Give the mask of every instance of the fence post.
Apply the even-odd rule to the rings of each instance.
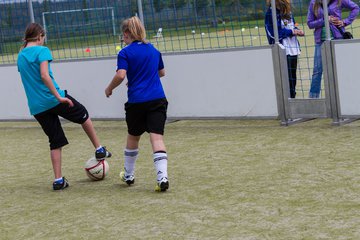
[[[333,125],[340,125],[343,120],[339,118],[339,105],[338,101],[337,90],[333,68],[334,68],[334,59],[331,42],[331,33],[329,21],[328,6],[328,0],[323,0],[324,19],[326,34],[326,41],[322,45],[322,56],[323,70],[325,90],[326,101],[328,108],[328,110],[333,120]]]
[[[285,49],[281,44],[274,44],[272,47],[273,63],[275,79],[275,83],[278,108],[279,117],[281,121],[281,125],[286,126],[288,125],[289,115],[289,110],[288,103],[287,99],[289,98],[289,87],[288,78],[287,65]]]
[[[28,0],[28,10],[30,18],[30,22],[33,23],[35,22],[34,15],[33,7],[32,2],[32,0]]]
[[[328,8],[328,0],[324,0],[323,3],[324,19],[326,34],[326,40],[331,40],[330,29],[330,25],[328,19],[329,19]]]
[[[276,9],[276,5],[275,0],[271,0],[272,17],[273,23],[273,28],[275,40],[275,44],[278,44],[279,42],[279,38],[277,22]]]
[[[138,9],[139,17],[145,27],[144,17],[142,5],[142,0],[137,0]]]

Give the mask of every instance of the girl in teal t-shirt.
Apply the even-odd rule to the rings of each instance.
[[[96,160],[101,160],[106,157],[110,157],[111,153],[106,150],[106,148],[101,146],[86,108],[64,90],[61,90],[54,78],[50,65],[52,58],[51,52],[48,48],[43,46],[45,37],[45,31],[38,23],[30,23],[25,31],[24,44],[18,55],[17,65],[27,98],[30,112],[40,124],[43,130],[48,137],[50,145],[51,157],[55,179],[53,183],[53,190],[62,190],[69,186],[68,180],[63,177],[61,169],[61,155],[62,147],[68,144],[68,142],[61,125],[59,118],[60,116],[72,122],[81,124],[83,128],[96,150],[95,153]]]

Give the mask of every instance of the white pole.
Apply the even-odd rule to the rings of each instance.
[[[142,0],[137,0],[138,9],[139,15],[140,20],[142,21],[143,25],[145,25],[143,11],[142,4]]]
[[[326,40],[331,40],[330,29],[329,19],[328,8],[328,3],[327,5],[328,0],[323,0],[323,6],[324,14],[324,18],[326,34]]]
[[[111,8],[112,21],[113,29],[113,35],[115,36],[116,35],[115,20],[114,14],[114,10],[115,9]]]
[[[48,38],[47,33],[45,18],[45,14],[43,11],[42,16],[43,27],[45,32],[45,42],[47,42],[47,36]]]
[[[275,40],[275,44],[278,44],[279,42],[279,36],[277,22],[276,9],[276,5],[275,0],[271,0],[272,17],[273,23],[273,28]]]
[[[31,23],[34,23],[35,22],[33,9],[32,0],[28,0],[28,9]]]

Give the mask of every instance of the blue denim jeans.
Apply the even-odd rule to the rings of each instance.
[[[311,86],[309,94],[309,98],[320,98],[321,82],[323,70],[322,62],[321,49],[322,43],[315,45],[314,62],[313,73],[312,77]]]

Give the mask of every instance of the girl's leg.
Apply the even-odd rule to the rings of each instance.
[[[128,149],[138,149],[140,138],[142,136],[135,136],[128,134],[127,138],[127,142],[126,147]]]
[[[62,148],[60,147],[61,148],[52,149],[50,152],[53,169],[54,173],[55,179],[53,183],[53,190],[61,190],[66,188],[69,187],[69,184],[66,178],[62,176],[61,165],[61,160]]]
[[[58,179],[62,177],[61,164],[61,158],[62,148],[58,148],[50,151],[51,159],[54,173],[55,179]]]
[[[287,58],[288,67],[289,83],[290,94],[290,98],[295,98],[296,94],[296,84],[297,78],[296,74],[297,68],[297,60],[298,56],[292,56],[288,55]]]
[[[50,154],[55,180],[62,178],[61,160],[62,156],[62,147],[68,144],[67,140],[58,117],[57,114],[52,113],[52,109],[49,110],[35,115],[34,114],[35,119],[39,122],[44,132],[48,137],[50,145]],[[59,184],[55,184],[54,180],[53,187],[54,190],[60,190],[68,187],[68,182],[64,183],[63,181],[57,182]]]
[[[321,82],[323,70],[322,65],[321,46],[321,44],[316,44],[315,46],[314,61],[314,65],[312,79],[311,86],[309,94],[309,98],[320,98]]]
[[[150,140],[152,147],[153,153],[161,151],[166,152],[166,149],[163,138],[163,135],[154,133],[150,133]]]
[[[82,124],[81,125],[84,130],[92,143],[95,148],[96,149],[100,147],[101,146],[99,142],[99,140],[96,134],[95,129],[92,122],[90,118],[89,118]]]
[[[165,191],[169,188],[168,175],[167,168],[168,158],[165,145],[163,139],[163,135],[154,133],[150,133],[150,139],[152,146],[153,152],[154,152],[153,156],[154,166],[156,170],[157,176],[157,182],[158,182],[157,186],[155,190],[158,191]]]
[[[105,158],[111,157],[112,155],[106,148],[101,146],[99,140],[97,136],[92,122],[90,118],[88,118],[85,122],[81,124],[84,130],[92,143],[96,150],[95,152],[95,156],[97,160],[101,160]]]
[[[124,171],[120,173],[120,178],[129,185],[133,184],[135,180],[134,178],[135,172],[135,164],[138,157],[138,153],[139,153],[138,149],[139,141],[141,136],[135,136],[128,134],[127,139],[126,147],[124,151]]]

